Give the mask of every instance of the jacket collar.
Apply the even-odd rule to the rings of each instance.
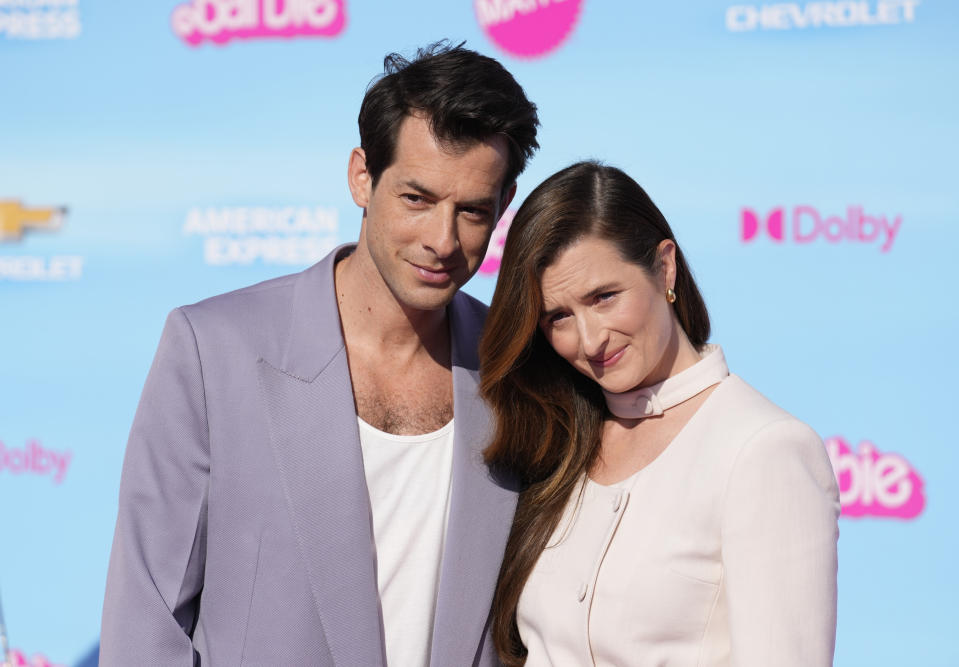
[[[316,377],[345,346],[335,294],[334,272],[337,261],[354,251],[356,244],[345,244],[336,248],[323,259],[301,273],[295,282],[291,310],[290,331],[280,366],[288,375],[311,383]]]

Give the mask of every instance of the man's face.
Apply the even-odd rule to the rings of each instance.
[[[354,201],[366,211],[360,238],[383,282],[401,306],[417,310],[433,310],[445,307],[459,288],[469,280],[481,264],[496,222],[512,197],[515,187],[501,197],[508,156],[506,138],[499,137],[464,147],[451,147],[438,144],[424,118],[410,115],[403,121],[398,134],[393,163],[383,171],[374,188],[367,173],[357,172],[356,162],[365,166],[365,157],[358,148],[351,157],[350,180]]]

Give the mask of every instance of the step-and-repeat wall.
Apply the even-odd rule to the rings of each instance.
[[[956,579],[959,447],[955,435],[959,177],[959,6],[946,0],[878,0],[766,3],[579,0],[156,0],[138,4],[97,0],[0,0],[0,592],[14,665],[85,665],[94,662],[125,439],[166,313],[173,307],[306,266],[358,232],[360,213],[347,194],[346,171],[360,100],[386,55],[447,38],[502,59],[541,109],[541,150],[520,180],[517,203],[543,178],[576,159],[597,158],[627,170],[648,190],[670,220],[701,284],[732,369],[815,428],[824,439],[842,489],[837,666],[958,665]],[[489,301],[509,213],[500,224],[486,262],[466,290]]]

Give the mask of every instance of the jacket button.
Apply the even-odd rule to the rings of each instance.
[[[578,601],[583,602],[585,598],[588,591],[588,585],[585,583],[581,583],[578,592]]]

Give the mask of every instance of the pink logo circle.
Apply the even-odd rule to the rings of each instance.
[[[556,49],[572,31],[580,12],[582,0],[474,0],[474,6],[479,23],[490,38],[501,48],[512,55],[529,58],[542,56]]]

